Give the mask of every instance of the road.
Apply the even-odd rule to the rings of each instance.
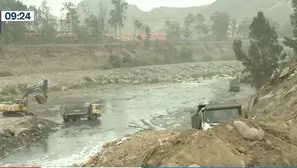
[[[64,92],[50,93],[51,102],[45,105],[37,106],[32,107],[40,117],[51,119],[62,123],[62,119],[60,115],[61,107],[68,104],[79,104],[83,105],[90,102],[101,103],[104,105],[104,113],[100,121],[89,122],[85,121],[69,125],[63,125],[59,131],[54,133],[47,139],[36,146],[23,149],[1,160],[0,165],[28,165],[51,166],[67,166],[85,161],[88,157],[99,151],[101,146],[106,142],[116,139],[130,133],[138,131],[140,129],[127,126],[132,123],[136,123],[144,126],[140,119],[144,119],[148,122],[154,117],[159,115],[168,116],[174,111],[178,114],[179,119],[173,117],[177,115],[167,118],[172,126],[172,122],[177,121],[181,118],[188,120],[189,112],[180,112],[180,109],[190,108],[196,108],[197,104],[207,102],[211,100],[239,98],[252,94],[248,86],[244,85],[240,93],[232,93],[228,92],[228,79],[224,80],[209,80],[202,83],[182,84],[168,84],[146,85],[124,86],[112,86],[104,88],[94,88]],[[156,127],[160,128],[160,124]]]

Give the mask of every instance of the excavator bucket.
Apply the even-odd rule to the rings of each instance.
[[[35,97],[35,101],[36,100],[38,104],[43,104],[47,102],[47,98],[45,98],[45,97],[40,95],[36,95]]]

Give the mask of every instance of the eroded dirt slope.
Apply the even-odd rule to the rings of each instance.
[[[154,42],[148,47],[144,47],[143,43],[104,44],[98,45],[40,45],[18,46],[6,46],[0,54],[0,65],[1,67],[0,76],[5,76],[26,74],[52,72],[59,72],[80,70],[103,69],[112,68],[109,63],[110,55],[120,58],[122,61],[121,67],[133,67],[137,66],[150,65],[174,63],[189,62],[186,57],[193,55],[192,61],[230,60],[231,59],[235,59],[231,44],[222,44],[218,45],[214,43],[210,44],[168,44],[164,42]]]
[[[132,136],[128,136],[120,141],[118,141],[105,145],[102,151],[83,164],[86,166],[138,166],[142,165],[161,166],[175,166],[179,165],[186,166],[192,165],[209,166],[255,166],[259,165],[263,166],[276,165],[280,166],[297,164],[295,157],[297,153],[296,140],[290,138],[292,133],[290,130],[296,126],[277,120],[262,120],[252,121],[247,121],[248,125],[258,126],[263,130],[264,134],[253,131],[246,136],[241,129],[241,127],[235,126],[233,121],[221,124],[213,129],[205,132],[200,132],[196,130],[188,130],[181,133],[176,133],[168,131],[164,132],[150,131],[144,131],[137,133]],[[125,141],[121,143],[124,139]]]

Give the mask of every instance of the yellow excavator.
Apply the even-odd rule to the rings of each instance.
[[[2,112],[2,115],[5,116],[21,116],[34,115],[33,113],[28,111],[28,99],[29,95],[35,92],[41,91],[43,95],[38,95],[34,96],[38,104],[43,104],[48,101],[47,100],[48,96],[47,97],[48,85],[48,80],[44,80],[26,89],[25,94],[24,92],[20,100],[15,100],[13,101],[0,103],[0,112]]]

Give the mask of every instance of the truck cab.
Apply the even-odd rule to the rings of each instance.
[[[191,118],[192,128],[206,130],[213,127],[223,121],[242,116],[242,114],[241,105],[237,104],[227,105],[211,105],[207,104],[209,105],[199,105],[198,108],[197,112]]]

